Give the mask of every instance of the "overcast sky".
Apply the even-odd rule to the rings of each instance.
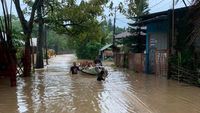
[[[153,13],[167,10],[171,8],[172,8],[172,1],[174,0],[149,0],[149,5],[150,13]],[[121,28],[126,27],[128,27],[128,24],[126,24],[132,22],[131,20],[127,20],[125,16],[124,16],[118,12],[117,13],[116,26],[123,27]],[[182,7],[184,7],[184,5],[182,1],[183,0],[179,0],[181,1],[177,3],[175,7],[177,8]],[[114,5],[115,6],[116,6],[121,2],[126,1],[124,0],[110,0],[113,1]],[[110,13],[108,9],[106,9],[104,13],[107,17],[107,18],[111,18],[113,21],[113,17],[109,17],[108,14]],[[11,11],[15,14],[16,14],[15,7],[13,7],[13,11]],[[2,8],[0,4],[0,14],[2,14]],[[12,0],[6,0],[10,6],[10,1]],[[186,1],[188,5],[191,3],[187,2],[192,0],[190,0],[186,0]],[[24,7],[25,7],[25,4],[21,3],[21,6]],[[80,0],[76,0],[78,1]]]
[[[149,5],[150,13],[152,13],[168,10],[172,8],[172,6],[173,0],[149,0]],[[118,12],[117,14],[116,25],[123,28],[124,27],[128,27],[128,24],[126,23],[131,22],[129,23],[133,22],[131,20],[127,20],[125,16],[124,16]],[[176,8],[184,7],[184,5],[182,1],[183,0],[179,0],[181,1],[177,3],[175,7]],[[125,1],[123,0],[111,0],[114,2],[114,6],[115,5],[119,4],[120,1]],[[192,0],[186,0],[186,1],[189,6],[190,3],[188,2]],[[109,11],[106,10],[105,13],[107,15]],[[112,19],[113,19],[113,17],[109,17]]]

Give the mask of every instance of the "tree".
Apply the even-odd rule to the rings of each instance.
[[[104,34],[100,25],[99,26],[99,22],[97,20],[91,21],[87,24],[90,25],[90,28],[89,28],[83,32],[80,33],[76,35],[76,38],[72,38],[68,39],[73,41],[68,41],[72,44],[76,51],[76,53],[78,57],[78,58],[91,59],[96,58],[93,56],[97,56],[100,48],[101,46],[101,42],[104,36]]]
[[[79,5],[73,0],[65,2],[64,0],[62,3],[54,5],[54,11],[50,13],[49,12],[48,19],[51,21],[50,26],[52,28],[60,34],[66,34],[70,37],[68,42],[70,42],[69,44],[72,48],[76,50],[77,56],[81,52],[80,49],[87,49],[86,45],[88,44],[86,43],[101,43],[101,41],[103,37],[103,31],[100,24],[97,20],[97,16],[102,16],[103,12],[103,5],[108,2],[105,0],[97,0],[87,1],[89,2],[81,1]],[[93,53],[97,56],[99,54]],[[84,56],[91,56],[88,54]],[[87,48],[91,48],[93,47],[89,47]],[[62,12],[59,11],[62,10]],[[92,46],[95,47],[97,46]]]
[[[190,23],[195,27],[192,29],[192,33],[191,31],[192,35],[190,37],[190,42],[189,40],[187,45],[191,46],[193,42],[194,42],[196,38],[199,38],[200,34],[199,27],[200,29],[200,23],[199,22],[200,18],[199,13],[200,15],[200,0],[192,0],[193,2],[189,17],[190,19]]]
[[[30,13],[30,17],[28,21],[27,21],[25,17],[22,9],[20,5],[20,0],[13,0],[13,1],[15,5],[16,9],[19,19],[20,20],[24,35],[25,35],[25,47],[24,60],[23,65],[24,63],[24,74],[22,75],[26,76],[30,76],[31,68],[31,50],[30,43],[31,35],[33,27],[35,13],[39,5],[40,4],[42,3],[41,0],[35,0],[32,4],[32,8]],[[29,2],[31,1],[26,1]]]
[[[200,1],[198,0],[193,0],[193,3],[191,4],[191,8],[188,9],[190,10],[186,12],[182,17],[184,17],[179,20],[179,26],[175,25],[176,26],[178,30],[177,29],[178,34],[176,37],[176,43],[175,48],[177,51],[178,52],[174,55],[176,60],[178,59],[178,53],[181,54],[181,66],[185,67],[192,70],[195,70],[200,67],[200,65],[196,60],[200,59],[199,53],[197,52],[195,52],[194,42],[200,37],[200,32],[199,30],[200,26],[199,22],[200,18],[199,13],[200,15]],[[176,23],[176,20],[175,21]]]
[[[73,48],[70,48],[68,43],[69,37],[68,35],[64,34],[58,34],[54,31],[50,29],[48,32],[48,37],[47,35],[48,39],[47,40],[48,48],[56,50],[55,48],[57,44],[58,46],[59,44],[57,52],[60,53],[64,53],[62,52],[67,53],[71,53],[73,52]]]
[[[113,29],[112,20],[110,18],[108,21],[108,29],[109,31],[113,31]]]
[[[17,60],[21,60],[23,54],[24,46],[24,42],[23,44],[24,40],[24,37],[22,33],[21,23],[20,22],[18,18],[13,15],[12,18],[12,32],[13,44],[16,49],[16,54]]]
[[[96,57],[97,55],[98,57],[100,46],[101,48],[101,44],[97,42],[84,42],[86,43],[79,45],[81,46],[76,49],[76,54],[78,58],[85,59],[95,59]]]
[[[128,3],[128,9],[125,15],[127,16],[127,18],[131,19],[135,22],[136,22],[140,21],[138,17],[148,14],[149,12],[147,0],[129,0]],[[133,47],[133,52],[135,52],[140,53],[144,51],[145,47],[145,36],[144,38],[141,34],[141,32],[143,32],[142,28],[141,27],[143,26],[135,26],[137,27],[132,27],[130,31],[133,33],[131,34],[136,34],[135,36],[131,36],[127,41],[128,42],[132,42],[137,45]],[[130,44],[127,45],[130,47]],[[137,18],[134,18],[135,17]]]
[[[128,18],[133,19],[133,17],[138,17],[149,13],[148,4],[148,0],[128,0],[128,9],[125,14],[127,17]]]
[[[43,31],[44,33],[44,24],[42,12],[43,4],[44,0],[41,0],[41,2],[38,6],[37,11],[37,16],[39,27],[38,26],[38,31],[37,46],[37,51],[36,64],[36,68],[44,68],[43,57],[43,52],[44,38]]]
[[[8,10],[6,0],[1,0],[2,9],[3,13],[3,17],[0,18],[0,54],[1,52],[0,61],[0,71],[5,71],[6,73],[5,75],[10,77],[10,80],[11,86],[16,86],[16,72],[17,68],[16,53],[16,48],[15,48],[13,43],[12,28],[12,17],[11,12],[8,12]]]

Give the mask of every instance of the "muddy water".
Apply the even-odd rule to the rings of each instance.
[[[74,60],[77,59],[72,55],[62,55],[51,59],[50,64],[45,70],[37,70],[35,74],[31,77],[23,78],[18,78],[18,86],[14,88],[9,87],[7,81],[6,83],[4,79],[0,79],[0,113],[200,113],[200,88],[190,86],[180,83],[173,81],[169,81],[164,78],[147,75],[137,74],[118,69],[114,69],[108,66],[109,71],[109,75],[105,82],[97,82],[96,77],[87,75],[69,75],[69,68]]]

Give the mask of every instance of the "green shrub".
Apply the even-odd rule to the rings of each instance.
[[[78,47],[76,51],[76,54],[79,59],[95,59],[96,55],[97,57],[99,53],[99,49],[101,48],[101,44],[96,42],[91,43],[81,44],[82,45]]]

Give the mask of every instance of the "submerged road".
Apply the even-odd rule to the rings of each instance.
[[[16,88],[11,88],[4,79],[0,79],[0,113],[200,113],[200,88],[195,87],[169,80],[166,80],[166,78],[160,77],[156,77],[152,75],[135,74],[131,72],[126,71],[122,69],[114,69],[109,66],[105,67],[110,71],[108,77],[105,81],[101,82],[96,81],[96,77],[88,75],[69,75],[69,69],[73,61],[77,61],[74,55],[59,55],[49,60],[49,65],[43,70],[37,70],[33,76],[24,78],[18,78],[18,84]]]

